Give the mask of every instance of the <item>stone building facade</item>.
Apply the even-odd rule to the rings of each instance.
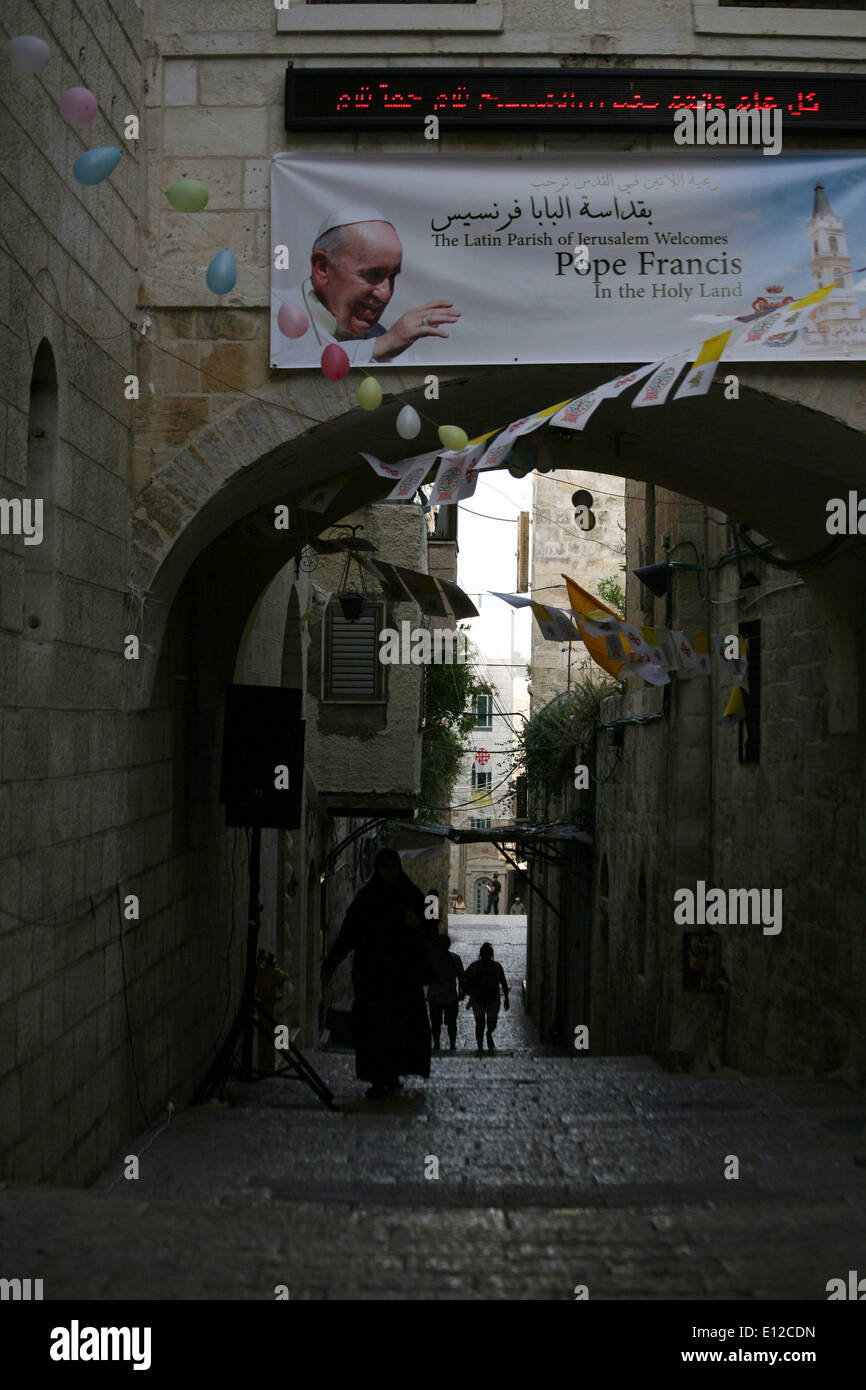
[[[215,1052],[235,1003],[246,903],[243,839],[225,828],[217,790],[223,702],[229,681],[307,686],[309,580],[293,564],[313,535],[383,497],[382,482],[356,460],[370,429],[349,385],[311,372],[277,373],[268,369],[269,160],[287,145],[281,97],[286,63],[486,64],[683,66],[766,65],[857,70],[866,55],[864,18],[825,10],[778,16],[695,0],[598,1],[583,12],[564,0],[444,5],[262,5],[259,0],[96,1],[45,6],[21,0],[3,15],[7,32],[44,35],[54,56],[38,76],[4,69],[0,303],[5,500],[44,491],[49,523],[38,562],[17,535],[0,537],[0,700],[3,720],[0,801],[0,1157],[4,1177],[86,1183],[129,1135],[189,1097]],[[777,819],[775,832],[803,880],[787,973],[790,995],[766,1044],[772,1056],[791,1058],[797,986],[812,978],[827,984],[828,1010],[849,1014],[861,964],[859,787],[866,690],[862,565],[850,558],[805,579],[814,609],[796,614],[827,659],[801,662],[788,683],[799,710],[785,742],[780,766],[762,766],[757,786],[799,817],[796,837]],[[866,412],[862,364],[743,369],[737,413],[713,392],[697,406],[703,451],[695,459],[695,418],[633,421],[620,401],[590,426],[596,469],[656,485],[736,514],[759,468],[774,502],[758,501],[749,519],[789,556],[812,550],[827,491],[859,481]],[[418,725],[390,726],[391,755],[352,761],[353,805],[319,805],[315,767],[308,765],[301,827],[263,835],[265,939],[286,954],[295,1022],[310,1042],[320,1021],[317,960],[331,917],[326,890],[334,851],[366,811],[407,813]],[[440,415],[476,433],[602,381],[609,366],[553,366],[442,371]],[[463,151],[670,150],[664,136],[553,135],[541,129],[521,135],[445,133],[434,151],[416,134],[314,134],[291,138],[298,149],[438,154]],[[730,1000],[728,1051],[744,1060],[768,991],[759,973]],[[124,157],[107,183],[86,189],[72,178],[73,159],[94,144],[118,144]],[[62,123],[55,107],[61,90],[83,83],[99,95],[99,116],[83,131]],[[163,191],[178,177],[202,178],[212,197],[194,219],[171,211]],[[203,277],[214,250],[230,245],[240,268],[236,289],[216,304]],[[703,854],[693,790],[678,821],[682,874]],[[823,1064],[849,1065],[839,1028],[810,1021]],[[423,402],[421,374],[393,366],[385,379],[386,396]],[[832,916],[805,834],[818,823],[833,879]],[[340,492],[324,514],[302,508],[311,484],[341,478]],[[331,744],[322,743],[324,790],[337,790]],[[273,511],[287,504],[293,529],[275,533]],[[140,141],[124,139],[126,115],[141,115]],[[697,727],[705,714],[684,705],[680,728]],[[638,985],[623,994],[623,1010],[638,1011]],[[127,636],[139,639],[139,659],[124,658]],[[786,597],[767,595],[767,622]],[[138,400],[125,395],[129,375],[139,378]],[[326,733],[310,698],[307,722]]]
[[[533,510],[531,540],[533,598],[567,610],[569,605],[563,572],[569,573],[585,590],[597,595],[599,581],[612,578],[624,590],[625,530],[625,506],[623,481],[620,477],[565,468],[533,475]],[[566,644],[546,641],[533,621],[531,667],[531,709],[534,714],[589,669],[592,660],[581,643]],[[577,524],[571,498],[580,489],[593,494],[593,529],[584,532]]]

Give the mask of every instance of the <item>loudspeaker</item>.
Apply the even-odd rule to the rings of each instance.
[[[670,564],[666,561],[634,569],[633,573],[657,598],[665,595],[668,588],[670,573]]]
[[[302,692],[298,689],[244,685],[229,685],[226,692],[220,789],[220,801],[226,805],[226,825],[289,829],[300,827],[304,758],[305,724],[301,718]]]

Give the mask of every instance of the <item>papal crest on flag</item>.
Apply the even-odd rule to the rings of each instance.
[[[597,388],[569,402],[557,412],[550,420],[551,426],[579,430],[584,429],[594,410],[606,399],[602,388]]]
[[[598,389],[603,390],[606,397],[611,398],[617,397],[630,386],[642,380],[664,365],[663,359],[640,367],[628,373],[615,378]]]
[[[723,351],[734,330],[730,329],[705,341],[695,361],[676,391],[673,400],[705,394],[709,389],[714,377]]]
[[[439,456],[439,451],[415,457],[410,461],[411,465],[402,476],[400,480],[384,500],[389,501],[402,501],[411,500],[430,470],[434,462]]]
[[[442,460],[429,500],[429,505],[449,505],[470,497],[474,493],[477,482],[477,464],[484,451],[483,442],[459,453],[449,451],[442,456]]]
[[[680,666],[684,669],[708,675],[709,669],[705,634],[696,634],[694,640],[690,640],[683,630],[671,630],[671,636],[675,645]],[[699,639],[703,639],[701,650],[701,643]]]
[[[667,628],[642,625],[640,629],[656,663],[661,664],[669,671],[678,669],[675,649],[670,632]]]
[[[425,456],[415,456],[402,459],[392,463],[385,463],[373,455],[360,451],[362,456],[370,465],[379,476],[399,480],[412,468],[416,467]],[[432,452],[429,456],[432,463],[439,454]]]
[[[549,422],[552,416],[563,402],[513,422],[497,435],[483,453],[475,465],[477,471],[487,470],[497,466],[509,452],[516,439],[532,431]]]
[[[631,403],[633,408],[647,407],[664,403],[687,357],[687,353],[680,353],[669,358],[650,376],[641,390]]]

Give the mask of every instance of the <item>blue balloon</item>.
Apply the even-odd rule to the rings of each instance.
[[[76,180],[83,185],[92,186],[104,181],[114,170],[122,157],[123,151],[117,147],[98,147],[84,152],[74,162],[73,173]]]
[[[206,280],[208,287],[213,293],[221,295],[229,293],[234,287],[237,281],[237,268],[234,258],[229,250],[223,249],[216,254],[209,264],[206,274]]]

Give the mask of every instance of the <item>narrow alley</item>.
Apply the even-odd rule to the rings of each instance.
[[[185,1109],[161,1133],[142,1135],[125,1150],[140,1157],[139,1180],[124,1180],[122,1154],[89,1190],[39,1186],[0,1189],[0,1228],[10,1268],[37,1268],[44,1274],[46,1299],[272,1299],[282,1284],[292,1300],[468,1299],[573,1300],[580,1285],[591,1300],[824,1299],[826,1282],[861,1263],[866,1226],[866,1170],[853,1162],[856,1137],[866,1119],[861,1092],[842,1084],[723,1075],[675,1075],[644,1057],[572,1058],[537,1044],[521,1000],[526,934],[523,918],[458,916],[451,919],[452,942],[466,965],[490,939],[509,979],[511,1010],[500,1015],[496,1053],[477,1057],[470,1015],[460,1010],[458,1051],[435,1054],[429,1083],[407,1079],[403,1092],[382,1102],[366,1102],[350,1050],[307,1054],[337,1095],[331,1111],[298,1082],[229,1083],[229,1103]],[[731,1155],[739,1159],[739,1179],[722,1176]]]

